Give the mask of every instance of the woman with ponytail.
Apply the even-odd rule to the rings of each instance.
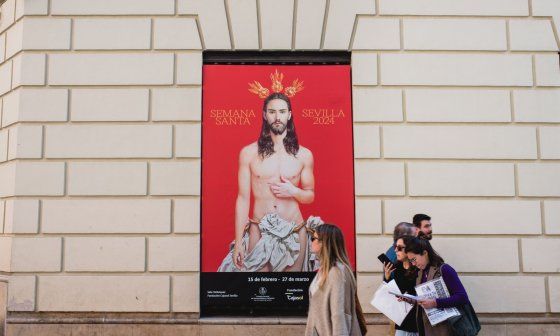
[[[429,299],[418,301],[418,305],[423,308],[417,310],[416,319],[420,336],[447,336],[452,335],[449,324],[445,322],[432,326],[428,319],[424,309],[432,308],[444,308],[459,307],[470,303],[466,292],[455,270],[449,265],[444,263],[443,259],[432,247],[428,240],[413,237],[404,240],[406,254],[410,263],[419,269],[418,275],[416,281],[416,285],[441,277],[444,281],[450,295],[448,298],[434,299]]]
[[[348,259],[342,232],[336,225],[324,224],[317,227],[311,239],[311,252],[317,256],[321,265],[310,286],[309,292],[310,302],[305,336],[362,336],[361,328],[356,310],[359,304],[356,300],[356,281]]]

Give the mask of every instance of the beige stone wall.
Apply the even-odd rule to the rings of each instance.
[[[202,50],[352,50],[355,149],[358,275],[362,302],[367,302],[380,280],[381,267],[374,257],[390,245],[392,226],[419,211],[433,215],[436,248],[459,272],[478,311],[496,313],[560,312],[558,303],[560,288],[560,87],[559,44],[560,2],[553,0],[290,0],[286,1],[264,0],[9,0],[2,3],[0,26],[0,97],[1,103],[0,159],[0,271],[10,274],[9,309],[15,311],[198,312],[201,79]]]

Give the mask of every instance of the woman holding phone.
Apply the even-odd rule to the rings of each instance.
[[[343,236],[341,231],[336,225],[324,224],[317,227],[311,238],[311,252],[317,256],[321,265],[310,286],[309,293],[310,300],[305,336],[362,336],[361,330],[356,311],[356,282],[348,259]]]
[[[450,295],[448,298],[434,299],[429,299],[418,301],[418,305],[424,309],[418,309],[416,319],[420,336],[446,336],[451,335],[448,323],[445,322],[432,326],[425,313],[425,309],[433,308],[445,308],[458,307],[470,303],[467,294],[455,270],[449,265],[444,263],[443,258],[439,256],[428,241],[423,239],[413,238],[405,240],[405,250],[408,259],[412,265],[416,266],[419,270],[416,282],[417,285],[441,277],[444,281]]]
[[[407,293],[412,295],[416,295],[415,289],[417,273],[417,269],[410,263],[405,252],[406,241],[414,238],[413,236],[405,235],[397,238],[396,243],[395,241],[396,264],[384,263],[384,281],[388,283],[391,279],[391,274],[402,294]],[[418,335],[418,330],[416,322],[416,314],[417,306],[415,305],[410,311],[400,325],[395,325],[395,336],[414,336]]]

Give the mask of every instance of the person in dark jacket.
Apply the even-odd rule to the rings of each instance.
[[[458,307],[469,303],[469,299],[467,293],[460,280],[455,270],[449,265],[444,263],[443,259],[432,247],[428,240],[416,238],[408,238],[404,240],[406,255],[411,264],[415,266],[419,269],[416,281],[416,285],[441,277],[444,281],[450,295],[448,298],[433,299],[429,299],[418,301],[418,309],[416,319],[420,336],[451,336],[448,323],[442,323],[432,326],[425,313],[425,309],[434,308],[445,308]]]
[[[394,279],[401,292],[416,295],[415,289],[417,273],[417,269],[410,263],[405,252],[405,239],[410,239],[414,236],[404,235],[397,238],[395,243],[396,263],[394,266],[388,263],[384,264],[384,281],[388,282]],[[414,336],[418,335],[418,329],[416,323],[416,314],[417,306],[414,306],[405,318],[401,325],[395,325],[395,336]]]

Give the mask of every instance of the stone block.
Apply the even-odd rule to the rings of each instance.
[[[412,162],[408,164],[408,178],[409,194],[412,196],[511,196],[515,195],[514,177],[514,169],[512,164],[500,163],[422,163]]]
[[[384,18],[368,16],[358,16],[356,30],[352,47],[353,50],[398,50],[401,48],[400,27],[399,19],[395,18]]]
[[[171,200],[159,199],[151,199],[147,200],[141,199],[95,199],[91,200],[42,200],[42,232],[47,233],[165,233],[170,233],[171,211]]]
[[[200,194],[200,160],[188,160],[190,161],[178,162],[154,162],[150,164],[150,195],[190,195],[192,196]]]
[[[18,125],[9,129],[9,137],[8,160],[17,159],[39,159],[42,157],[43,137],[43,126],[39,125]]]
[[[519,163],[517,173],[519,196],[560,196],[560,164],[550,163]]]
[[[541,238],[521,238],[523,271],[526,272],[545,272],[556,273],[560,272],[560,249],[558,248],[560,245],[560,239],[554,238],[549,238],[545,239]]]
[[[167,158],[172,157],[172,127],[168,125],[48,125],[46,129],[45,157],[50,158]],[[71,143],[67,139],[72,139]]]
[[[9,140],[8,142],[9,136],[9,130],[7,129],[5,130],[1,130],[0,133],[0,162],[4,162],[7,160],[8,154],[8,150]]]
[[[380,195],[403,196],[405,193],[405,181],[404,164],[397,162],[381,162],[374,160],[359,160],[355,162],[355,194],[358,196],[382,196]]]
[[[528,51],[557,51],[558,48],[550,20],[537,20],[513,19],[508,22],[509,24],[510,42],[511,50]]]
[[[75,196],[88,196],[101,195],[105,196],[118,195],[146,195],[147,189],[147,164],[143,162],[71,162],[68,168],[68,194]]]
[[[189,274],[172,276],[173,295],[172,300],[172,312],[192,312],[196,313],[200,311],[199,304],[199,273],[193,273]]]
[[[4,96],[2,122],[2,126],[5,127],[18,122],[33,122],[40,121],[44,122],[55,121],[66,121],[68,113],[68,90],[64,89],[50,89],[20,88]]]
[[[38,233],[39,215],[39,209],[40,205],[38,200],[26,199],[11,199],[5,201],[5,216],[4,233],[22,234],[25,233]]]
[[[378,74],[377,69],[378,58],[376,53],[364,52],[352,52],[352,85],[377,85],[377,78]]]
[[[416,122],[511,122],[511,117],[510,96],[508,91],[496,90],[436,89],[410,89],[405,92],[406,108],[406,113],[407,121]]]
[[[175,13],[174,0],[159,0],[155,2],[148,0],[99,0],[95,1],[83,0],[52,0],[51,5],[51,14],[58,15],[162,15]]]
[[[66,18],[53,18],[31,17],[26,17],[21,20],[8,31],[6,51],[8,58],[22,50],[70,50],[70,42],[71,20]]]
[[[34,237],[30,238],[16,237],[12,239],[11,272],[57,272],[61,271],[62,241],[60,237]]]
[[[517,234],[532,235],[542,234],[540,201],[475,200],[384,200],[384,220],[385,232],[391,232],[396,224],[402,221],[412,222],[413,214],[426,213],[432,217],[433,231],[436,236],[440,234],[447,235],[502,235]],[[474,214],[475,220],[467,214]]]
[[[461,16],[465,15],[476,16],[525,16],[529,15],[528,3],[524,0],[462,0],[458,1],[436,0],[426,0],[422,1],[408,0],[380,0],[379,7],[380,14],[385,15],[454,15]]]
[[[377,258],[378,254],[384,253],[392,246],[393,242],[392,236],[387,236],[383,237],[377,236],[368,236],[358,235],[356,238],[356,263],[358,272],[383,272],[383,265]]]
[[[540,127],[539,132],[540,150],[541,158],[546,159],[560,159],[560,127]]]
[[[154,20],[154,49],[192,49],[197,50],[202,49],[201,43],[195,19],[193,18],[158,18]]]
[[[49,56],[49,85],[156,85],[173,84],[174,72],[174,55],[166,53],[112,53],[108,54],[88,53],[73,53],[69,54],[53,54]]]
[[[64,194],[65,172],[65,163],[61,162],[25,161],[14,163],[15,171],[15,188],[14,193],[10,196],[60,196]]]
[[[520,272],[519,263],[518,238],[450,238],[436,237],[431,243],[435,250],[458,272],[481,272],[495,273],[502,272]],[[499,256],[500,261],[496,263],[496,259],[492,256]]]
[[[16,8],[15,19],[17,20],[23,16],[36,15],[48,15],[48,0],[16,0]]]
[[[189,198],[187,199],[175,199],[173,202],[173,232],[178,233],[200,233],[200,207],[201,207],[199,198]]]
[[[13,58],[12,90],[20,86],[29,85],[45,85],[46,63],[45,54],[37,54],[21,53]]]
[[[472,86],[533,86],[531,55],[509,54],[446,54],[423,53],[389,53],[380,55],[381,85],[421,85]]]
[[[535,58],[535,69],[536,85],[539,86],[552,86],[550,87],[560,86],[560,68],[558,65],[558,54],[539,54],[534,56]]]
[[[354,158],[380,158],[380,141],[379,126],[375,125],[363,124],[354,124]]]
[[[202,82],[202,52],[190,52],[188,53],[178,53],[176,56],[176,78],[177,84],[196,85],[200,85]]]
[[[72,121],[147,121],[149,110],[149,89],[138,89],[128,88],[126,89],[73,89],[70,109]]]
[[[460,278],[477,313],[542,313],[546,312],[545,286],[544,277],[520,275],[521,276],[461,276]]]
[[[196,15],[200,24],[201,32],[205,45],[205,49],[216,49],[227,50],[231,49],[231,45],[228,24],[229,19],[226,15],[225,2],[221,0],[177,0],[177,6],[178,14]]]
[[[11,90],[12,76],[12,61],[8,61],[1,65],[0,66],[0,95],[3,95]]]
[[[381,313],[370,304],[369,304],[375,292],[381,284],[382,280],[382,274],[369,275],[363,274],[358,274],[357,277],[358,296],[364,313]],[[387,331],[381,334],[379,335],[390,335]],[[369,334],[369,327],[368,332]]]
[[[560,201],[546,200],[548,201],[544,201],[544,215],[545,229],[547,234],[551,234],[560,235]]]
[[[202,92],[201,88],[167,88],[163,89],[152,89],[152,119],[156,121],[200,121],[201,119]]]
[[[353,118],[354,122],[382,122],[401,121],[403,120],[402,95],[402,91],[393,89],[384,89],[360,87],[353,87]]]
[[[97,311],[104,312],[169,312],[170,296],[170,277],[165,275],[103,276],[75,276],[61,275],[59,276],[40,276],[38,280],[38,298],[37,307],[38,311],[76,311],[93,312]]]
[[[64,249],[64,263],[66,272],[142,272],[145,270],[146,240],[144,237],[66,237]]]
[[[560,105],[560,90],[554,89],[552,90],[514,90],[513,95],[515,118],[515,122],[531,122],[552,123],[556,123],[560,122],[560,109],[556,108]]]
[[[199,158],[201,155],[201,125],[197,123],[198,124],[183,124],[175,126],[175,156],[181,158]]]
[[[315,50],[320,49],[321,39],[323,28],[324,16],[327,0],[318,0],[316,1],[308,1],[298,2],[296,15],[295,46],[296,49],[311,50]],[[235,45],[237,49],[237,40],[234,34]],[[258,43],[256,34],[256,32],[254,38]],[[255,19],[255,27],[258,25]],[[235,33],[235,27],[233,29]]]
[[[36,276],[16,276],[12,275],[9,279],[8,292],[8,298],[7,307],[8,311],[34,311],[35,307],[35,300]]]
[[[200,235],[188,235],[190,236],[160,237],[150,237],[148,251],[148,269],[153,272],[162,271],[199,271]]]
[[[322,48],[329,50],[347,50],[351,47],[350,44],[352,34],[356,18],[358,14],[376,14],[376,6],[375,2],[368,0],[355,0],[350,3],[344,0],[330,0],[328,3],[328,18],[324,28],[324,40]]]
[[[535,128],[521,127],[487,126],[383,126],[383,152],[385,158],[408,158],[487,159],[537,159],[536,132]]]
[[[74,37],[73,49],[78,50],[92,50],[96,49],[105,50],[134,49],[150,49],[151,45],[151,20],[148,18],[124,18],[112,19],[84,19],[74,19],[73,35]]]
[[[8,0],[1,4],[2,19],[0,22],[0,33],[1,33],[14,23],[15,19],[15,13],[16,1],[14,0]]]
[[[548,278],[549,290],[549,300],[551,307],[551,312],[556,313],[560,312],[560,276],[549,276]]]
[[[262,49],[281,50],[288,50],[292,48],[292,34],[294,7],[294,0],[281,1],[269,0],[262,0],[259,2],[260,16],[260,28],[262,44]]]
[[[506,24],[505,20],[489,19],[462,19],[403,19],[403,25],[404,49],[411,50],[496,50],[503,51],[507,49],[507,43]]]
[[[382,219],[381,221],[382,214],[381,205],[381,201],[374,199],[360,197],[355,199],[356,228],[356,234],[380,234],[382,231]]]

